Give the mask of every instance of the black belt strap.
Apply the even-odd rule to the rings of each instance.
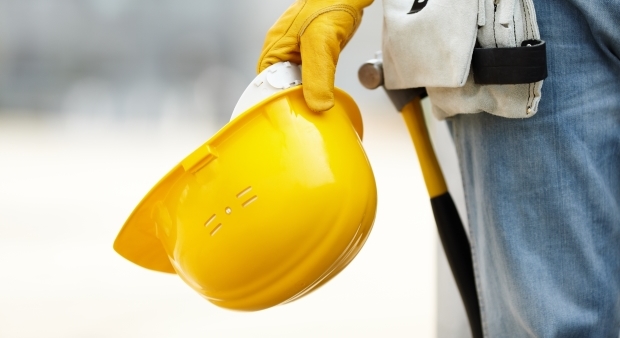
[[[516,84],[531,83],[543,80],[547,77],[546,52],[546,46],[544,41],[540,40],[527,40],[522,42],[521,47],[501,48],[475,48],[473,53],[472,62],[472,66],[475,84]]]

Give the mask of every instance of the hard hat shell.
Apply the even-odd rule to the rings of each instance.
[[[323,113],[313,113],[305,104],[301,85],[277,93],[242,113],[176,166],[146,195],[127,220],[114,243],[115,250],[125,258],[145,268],[177,274],[196,291],[216,305],[235,310],[259,310],[296,299],[328,281],[344,268],[360,250],[370,231],[375,217],[377,198],[374,176],[360,141],[362,134],[361,116],[353,99],[341,90],[335,88],[335,107]]]

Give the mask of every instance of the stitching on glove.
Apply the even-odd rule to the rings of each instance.
[[[314,13],[308,17],[301,27],[297,37],[298,43],[301,37],[307,28],[312,22],[315,19],[321,15],[333,11],[342,11],[346,12],[352,16],[354,20],[354,27],[357,27],[359,21],[357,11],[353,6],[340,4],[338,5],[334,5],[326,7]],[[347,38],[351,37],[355,31],[354,28]]]

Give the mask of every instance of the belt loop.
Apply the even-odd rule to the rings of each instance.
[[[486,23],[485,4],[485,0],[479,0],[478,11],[478,18],[477,25],[480,27],[484,26]]]
[[[501,25],[505,27],[508,27],[513,19],[515,10],[515,5],[516,1],[514,0],[502,0],[502,3],[500,7],[500,11],[498,20]]]

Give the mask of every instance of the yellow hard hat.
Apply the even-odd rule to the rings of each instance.
[[[335,89],[335,107],[323,113],[314,113],[306,106],[299,81],[286,81],[270,75],[278,72],[299,75],[297,66],[286,63],[269,67],[248,88],[242,97],[262,86],[279,89],[237,116],[210,139],[178,164],[152,188],[129,217],[115,241],[114,249],[125,258],[145,268],[177,274],[196,291],[216,305],[235,310],[259,310],[297,299],[329,280],[344,268],[360,250],[370,231],[375,217],[377,200],[374,176],[360,141],[362,134],[361,116],[353,99],[341,90]]]

